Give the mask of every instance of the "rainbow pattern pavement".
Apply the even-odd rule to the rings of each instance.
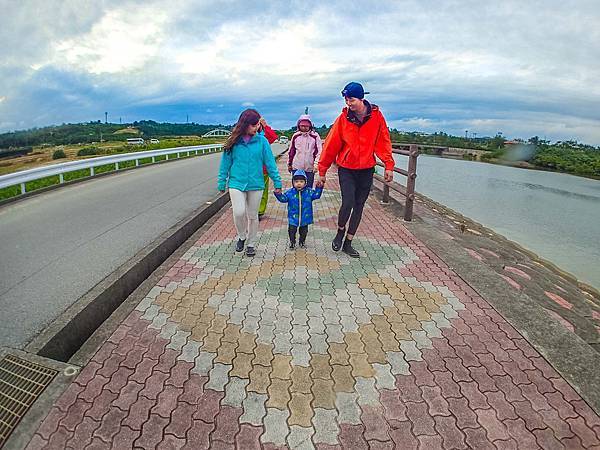
[[[348,448],[448,449],[561,448],[600,448],[600,418],[530,344],[484,300],[403,226],[402,221],[385,211],[373,197],[369,199],[355,245],[363,256],[358,260],[330,250],[341,196],[334,182],[329,182],[322,199],[315,203],[315,225],[311,225],[306,249],[288,250],[285,206],[271,199],[254,258],[234,253],[235,235],[230,209],[224,212],[170,270],[105,343],[53,407],[29,445],[29,449],[222,448]]]

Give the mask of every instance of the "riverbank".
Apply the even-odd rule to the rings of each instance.
[[[584,175],[572,172],[562,171],[536,165],[529,162],[520,160],[518,161],[509,161],[501,159],[492,158],[492,159],[481,160],[480,162],[488,163],[498,165],[522,169],[534,170],[546,172],[557,173],[576,176],[583,178],[596,180],[600,180],[600,176]],[[434,154],[429,156],[435,156]],[[463,160],[471,161],[467,159]]]
[[[600,240],[600,230],[597,226],[600,221],[600,184],[595,180],[563,174],[535,170],[525,171],[501,165],[431,157],[423,155],[418,159],[416,191],[464,215],[504,236],[550,261],[598,289],[600,288],[600,248],[597,244]],[[396,156],[398,167],[406,167],[406,157]],[[397,181],[404,183],[404,177],[397,176]]]
[[[524,160],[519,160],[513,161],[497,158],[475,159],[466,157],[459,155],[440,155],[432,153],[427,153],[423,152],[422,154],[432,157],[443,159],[457,160],[469,162],[479,162],[502,166],[531,170],[535,170],[544,172],[557,173],[575,176],[588,179],[599,180],[600,182],[600,176],[586,175],[565,171],[557,170],[542,166],[536,165]]]
[[[470,218],[422,194],[417,192],[415,206],[416,219],[411,223],[405,223],[408,229],[436,251],[441,258],[448,262],[461,256],[456,254],[456,246],[463,248],[465,256],[459,264],[466,267],[464,259],[470,259],[474,265],[483,267],[494,272],[505,285],[506,289],[521,295],[525,295],[543,308],[566,332],[575,334],[600,354],[600,290],[580,280],[574,275],[528,249]],[[451,265],[465,280],[474,286],[478,284],[487,285],[497,282],[488,278],[471,278],[472,272]],[[434,245],[431,240],[432,229],[437,236],[438,246]],[[389,207],[402,208],[397,204]]]

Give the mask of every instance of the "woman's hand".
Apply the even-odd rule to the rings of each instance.
[[[282,189],[280,188],[275,188],[274,191],[275,194],[280,194],[282,193]]]
[[[224,190],[219,190],[220,193],[223,194],[227,191]]]
[[[384,181],[389,183],[393,181],[393,173],[395,173],[391,170],[386,170],[384,174]]]

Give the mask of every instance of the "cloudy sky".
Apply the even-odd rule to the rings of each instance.
[[[554,140],[572,138],[600,146],[600,5],[597,0],[529,0],[486,2],[480,0],[310,1],[265,2],[192,0],[172,2],[148,0],[0,0],[0,132],[59,123],[104,119],[105,110],[112,122],[148,119],[179,122],[192,121],[203,123],[233,123],[242,109],[254,105],[275,127],[288,128],[308,105],[316,124],[331,123],[343,105],[339,91],[349,81],[361,81],[371,93],[368,98],[382,108],[390,126],[404,130],[441,131],[462,135],[468,130],[482,136],[502,132],[505,136],[527,138],[534,135]]]

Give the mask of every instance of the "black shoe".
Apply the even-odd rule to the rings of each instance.
[[[295,248],[295,244],[294,242],[290,242],[289,244],[289,248],[290,250],[294,250]]]
[[[235,251],[237,252],[241,252],[244,250],[245,240],[239,239],[238,240],[236,244]]]
[[[264,213],[262,214],[258,214],[258,220],[261,221],[264,217]]]
[[[349,256],[355,258],[359,258],[360,256],[359,252],[355,249],[352,246],[352,240],[345,239],[342,249],[342,251]]]
[[[335,252],[339,251],[342,246],[342,241],[344,237],[345,231],[345,229],[339,229],[339,227],[336,235],[332,242],[332,248]]]
[[[256,254],[254,247],[250,246],[246,247],[246,256],[251,257],[255,256]]]
[[[303,249],[306,248],[306,245],[304,241],[300,241],[299,243],[299,247]]]

